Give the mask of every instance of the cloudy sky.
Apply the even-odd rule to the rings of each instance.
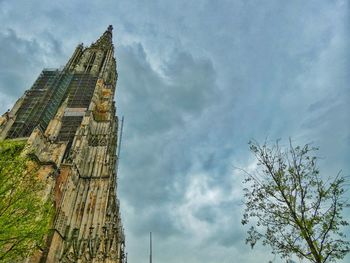
[[[125,121],[118,188],[127,240],[128,259],[130,263],[148,262],[148,235],[152,230],[154,238],[154,262],[218,263],[282,261],[272,256],[270,248],[259,246],[252,250],[244,242],[246,229],[240,224],[242,209],[242,173],[234,168],[253,169],[254,161],[246,143],[253,138],[261,141],[267,138],[273,140],[281,138],[285,144],[290,136],[297,145],[312,142],[320,147],[322,173],[334,175],[341,169],[345,175],[350,175],[350,90],[350,56],[349,3],[345,0],[294,0],[290,1],[226,0],[211,1],[165,0],[144,1],[138,0],[73,1],[17,0],[0,0],[0,112],[6,111],[24,91],[29,89],[43,67],[57,67],[64,65],[78,43],[90,44],[104,32],[109,24],[113,24],[119,77],[116,98],[119,116],[125,115]]]

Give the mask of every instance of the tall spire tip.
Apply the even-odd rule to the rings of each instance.
[[[111,34],[112,33],[113,27],[114,26],[110,25],[108,26],[108,30]]]

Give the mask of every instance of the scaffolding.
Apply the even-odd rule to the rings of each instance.
[[[46,106],[41,119],[40,123],[40,127],[44,130],[46,129],[51,119],[53,118],[62,102],[66,96],[69,84],[71,81],[73,77],[73,75],[68,73],[62,72],[63,73],[56,75],[58,76],[54,78],[52,82],[52,92],[49,93],[47,97],[48,104]]]
[[[60,141],[72,140],[77,129],[81,122],[82,118],[81,109],[84,114],[90,103],[96,86],[97,78],[87,73],[72,74],[67,72],[56,69],[44,69],[39,76],[31,88],[25,92],[25,96],[23,102],[18,111],[14,122],[7,135],[7,138],[11,138],[28,137],[36,126],[44,131],[47,127],[51,119],[53,119],[64,99],[68,96],[68,106],[72,111],[64,116],[62,122],[62,128],[57,139]],[[69,116],[74,114],[74,109],[80,109],[80,113],[76,116]]]
[[[97,78],[87,73],[77,73],[72,76],[68,89],[69,90],[68,97],[68,101],[67,108],[64,115],[62,119],[62,127],[57,137],[57,141],[66,141],[71,142],[73,139],[77,130],[80,125],[84,115],[90,104],[96,86]]]
[[[8,133],[7,136],[9,138],[28,137],[33,130],[39,123],[42,115],[45,111],[45,109],[50,102],[49,98],[52,97],[55,90],[55,85],[53,85],[55,79],[58,78],[61,73],[59,70],[43,70],[31,88],[25,92],[25,97],[22,104],[17,112],[15,121]]]
[[[86,73],[81,73],[77,74],[74,74],[71,82],[69,86],[68,105],[69,108],[88,108],[92,98],[95,88],[97,80],[97,77],[91,76],[90,74]]]
[[[57,141],[72,141],[75,135],[76,130],[77,130],[80,125],[83,118],[83,116],[64,116],[62,119],[62,124],[61,129],[57,138]]]

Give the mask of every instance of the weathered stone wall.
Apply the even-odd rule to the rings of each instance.
[[[102,37],[89,48],[77,48],[74,56],[81,59],[72,59],[74,65],[74,72],[88,72],[99,76],[91,102],[87,110],[72,142],[68,155],[60,166],[60,171],[56,179],[55,191],[55,198],[57,205],[57,214],[55,222],[55,232],[53,236],[47,258],[47,262],[124,262],[124,235],[119,212],[119,202],[116,197],[116,164],[117,158],[116,154],[117,142],[118,120],[115,116],[115,109],[113,100],[116,84],[116,66],[110,32],[106,31]],[[59,110],[55,118],[47,129],[47,135],[53,139],[56,135],[64,109],[64,104]]]
[[[38,176],[48,183],[43,198],[52,198],[56,208],[56,213],[51,232],[48,236],[48,247],[42,251],[37,250],[32,257],[25,261],[30,262],[125,262],[124,250],[125,240],[121,220],[116,192],[116,178],[118,123],[114,101],[114,97],[117,79],[116,66],[112,41],[112,28],[111,27],[94,43],[85,49],[82,44],[78,46],[64,69],[71,74],[81,73],[93,76],[97,79],[92,98],[87,108],[68,108],[69,99],[67,96],[49,123],[45,131],[35,128],[27,140],[27,151],[31,153],[40,165]],[[63,125],[64,115],[80,115],[82,120],[76,131],[73,140],[60,141],[58,137]],[[0,139],[6,135],[6,131],[11,127],[11,120],[15,118],[21,100],[19,100],[11,111],[0,118]]]

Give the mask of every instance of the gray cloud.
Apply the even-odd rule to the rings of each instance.
[[[1,45],[0,52],[0,56],[5,59],[0,59],[0,77],[2,80],[0,84],[0,91],[11,100],[9,104],[22,95],[24,90],[29,89],[42,69],[48,66],[52,67],[56,66],[51,64],[55,57],[62,56],[61,43],[51,34],[47,32],[42,33],[44,40],[39,42],[37,39],[28,39],[20,37],[14,29],[7,28],[2,32],[0,32],[0,41]]]
[[[121,179],[121,192],[142,212],[163,203],[169,203],[183,193],[184,187],[174,189],[176,174],[183,178],[191,165],[183,158],[191,153],[187,151],[185,143],[180,147],[182,135],[186,129],[187,118],[199,115],[209,103],[210,95],[215,93],[215,72],[209,60],[205,59],[196,59],[186,52],[174,53],[171,60],[164,62],[163,72],[156,72],[150,65],[141,44],[118,48],[119,68],[119,92],[125,95],[119,100],[119,104],[127,113],[126,118],[124,147],[129,149],[123,157],[123,162],[131,164],[126,167],[121,165],[121,174],[125,174]],[[132,190],[122,186],[133,185]],[[165,210],[162,217],[167,216]]]
[[[35,40],[31,41],[19,38],[14,30],[8,28],[6,31],[0,34],[0,41],[1,45],[0,54],[1,58],[6,58],[10,54],[12,55],[7,59],[0,59],[0,76],[2,80],[0,85],[1,91],[7,95],[14,97],[20,96],[26,86],[28,89],[31,85],[25,82],[28,78],[34,79],[33,73],[33,69],[35,70],[34,74],[38,73],[38,68],[40,71],[41,63],[40,59],[38,56],[39,44]]]

